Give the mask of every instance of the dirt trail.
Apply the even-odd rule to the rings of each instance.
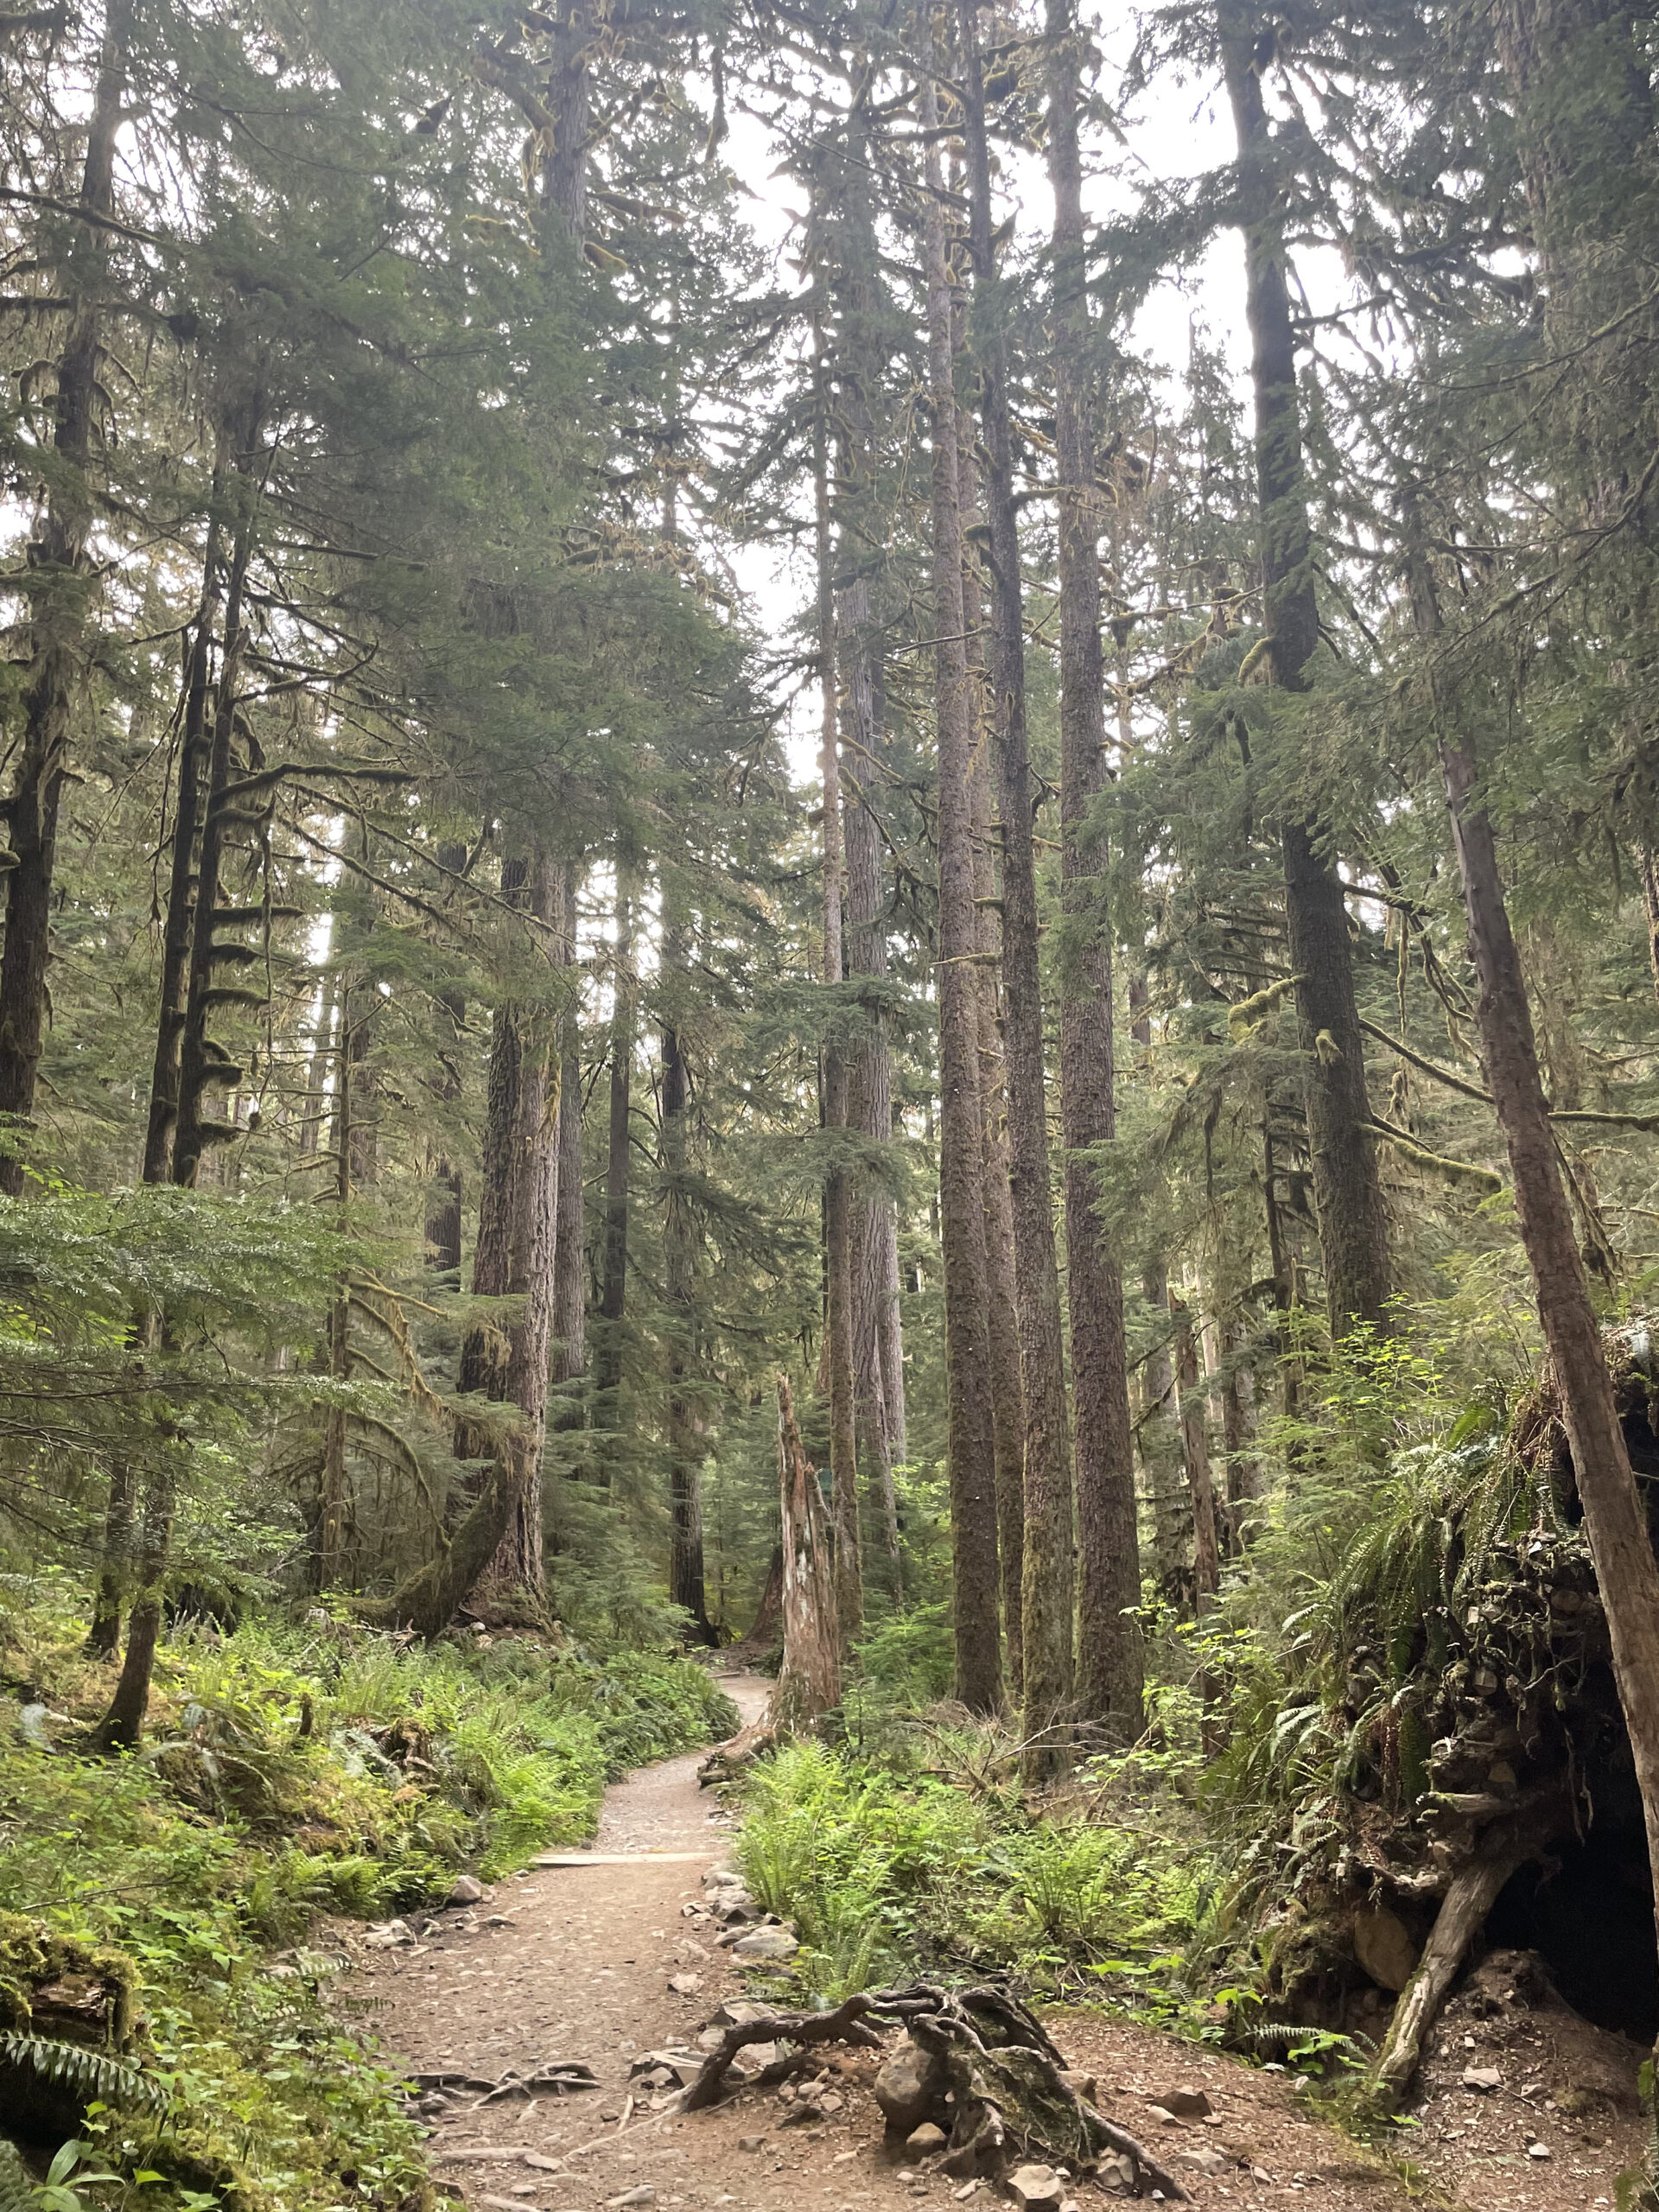
[[[989,2212],[995,2192],[912,2170],[883,2143],[869,2058],[839,2053],[829,2059],[840,2105],[823,2123],[795,2127],[779,2094],[749,2088],[717,2110],[685,2118],[629,2106],[629,2067],[643,2051],[695,2040],[717,2005],[742,1987],[709,1919],[687,1916],[702,1895],[702,1874],[729,1850],[729,1824],[714,1800],[697,1790],[697,1754],[652,1767],[608,1790],[590,1865],[537,1869],[503,1883],[472,1910],[444,1911],[416,1948],[375,1955],[354,1980],[384,2047],[412,2070],[491,2077],[555,2059],[586,2061],[599,2078],[599,2090],[561,2097],[509,2097],[483,2108],[465,2094],[434,2119],[431,2152],[439,2181],[486,2212],[594,2212],[614,2203],[756,2212],[879,2212],[925,2200],[945,2212],[964,2199]],[[1400,2212],[1405,2193],[1342,2139],[1297,2110],[1281,2079],[1142,2031],[1074,2013],[1050,2021],[1069,2058],[1099,2075],[1101,2102],[1173,2164],[1200,2153],[1187,2185],[1200,2206],[1318,2206],[1325,2212]],[[1179,2083],[1205,2088],[1216,2110],[1211,2121],[1160,2127],[1146,2107]],[[748,1676],[725,1681],[747,1722],[763,1708],[768,1685]],[[1084,2208],[1109,2201],[1089,2184],[1077,2191]],[[697,1986],[683,1993],[669,1985],[690,1975]]]

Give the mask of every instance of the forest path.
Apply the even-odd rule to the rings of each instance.
[[[787,2126],[788,2102],[751,2088],[715,2111],[686,2117],[630,2107],[629,2067],[642,2052],[695,2041],[714,2009],[743,1986],[709,1920],[683,1911],[702,1899],[703,1872],[725,1857],[733,1823],[697,1786],[698,1753],[645,1769],[607,1791],[593,1852],[503,1881],[474,1908],[442,1912],[415,1948],[371,1955],[353,1980],[353,1995],[372,2001],[376,2038],[414,2074],[449,2072],[493,2079],[551,2060],[583,2060],[600,2079],[598,2092],[480,2104],[463,2091],[433,2121],[430,2155],[438,2182],[483,2212],[596,2212],[620,2202],[667,2212],[890,2212],[922,2202],[953,2212],[963,2185],[912,2169],[886,2145],[871,2090],[875,2065],[862,2053],[831,2056],[842,2106],[820,2125]],[[1209,2050],[1080,2012],[1050,2020],[1072,2063],[1098,2075],[1102,2104],[1174,2164],[1193,2153],[1210,2171],[1179,2166],[1199,2206],[1320,2207],[1322,2212],[1403,2212],[1405,2193],[1344,2140],[1294,2108],[1283,2077],[1252,2070]],[[1160,2128],[1146,2107],[1178,2084],[1204,2088],[1216,2110],[1211,2120]],[[752,1675],[723,1678],[747,1724],[760,1716],[770,1686]],[[1077,2191],[1085,2212],[1116,2201],[1090,2183]],[[990,2212],[998,2196],[982,2183],[970,2191],[976,2212]]]

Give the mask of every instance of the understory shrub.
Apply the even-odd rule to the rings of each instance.
[[[1182,2002],[1180,1961],[1193,1948],[1217,1887],[1215,1866],[1191,1817],[1179,1817],[1167,1789],[1155,1815],[1138,1804],[1123,1762],[1091,1768],[1087,1789],[1064,1802],[1030,1811],[982,1732],[929,1730],[904,1755],[889,1745],[879,1761],[849,1749],[798,1744],[756,1769],[747,1786],[739,1861],[760,1902],[794,1921],[802,1940],[798,1976],[830,1999],[869,1983],[922,1974],[1010,1976],[1037,1994],[1104,1994],[1151,2011]]]

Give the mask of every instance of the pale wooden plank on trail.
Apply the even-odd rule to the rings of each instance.
[[[712,1850],[696,1852],[582,1853],[539,1855],[529,1863],[538,1868],[555,1868],[640,1864],[699,1863],[716,1854]]]

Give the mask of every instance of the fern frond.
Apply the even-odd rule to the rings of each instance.
[[[37,2212],[36,2188],[29,2173],[15,2145],[5,2139],[0,2137],[0,2212]]]
[[[0,2032],[0,2060],[27,2069],[42,2081],[64,2087],[88,2103],[95,2101],[160,2114],[171,2101],[165,2092],[132,2062],[63,2040],[16,2031]]]

